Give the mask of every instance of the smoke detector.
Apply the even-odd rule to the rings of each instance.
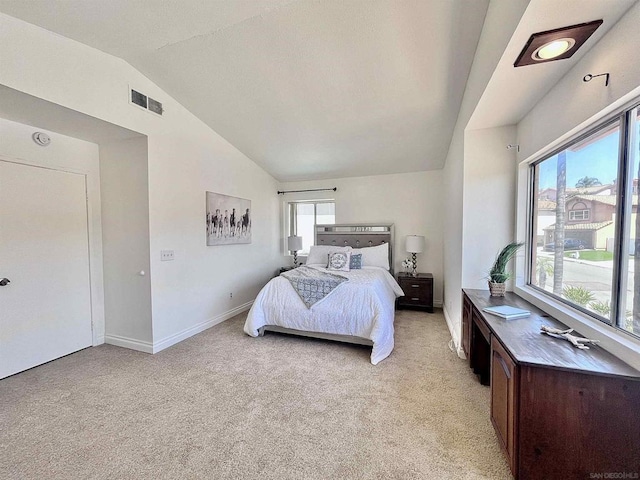
[[[51,143],[51,139],[46,133],[42,132],[37,132],[33,133],[32,138],[36,144],[37,144],[41,146],[47,146]]]

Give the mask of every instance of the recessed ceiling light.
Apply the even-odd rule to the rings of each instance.
[[[580,47],[595,31],[603,22],[603,19],[590,22],[571,26],[548,31],[536,33],[531,36],[518,57],[514,65],[516,67],[557,60],[571,57]]]
[[[563,39],[554,40],[545,44],[534,51],[532,58],[537,61],[552,59],[561,55],[571,49],[575,44],[575,40],[572,38],[561,38]]]

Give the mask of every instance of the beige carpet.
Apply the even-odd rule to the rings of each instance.
[[[442,314],[402,311],[396,317],[396,348],[390,357],[376,366],[369,364],[369,348],[268,333],[264,338],[252,339],[242,332],[245,313],[153,356],[107,345],[88,349],[0,381],[0,478],[5,479],[154,479],[177,478],[235,479],[415,479],[511,478],[489,421],[489,390],[478,383],[464,362],[447,348],[449,336]]]

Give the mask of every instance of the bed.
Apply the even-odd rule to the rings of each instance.
[[[263,336],[266,331],[271,331],[372,346],[371,361],[374,365],[389,356],[394,346],[394,327],[395,299],[404,294],[392,275],[392,259],[393,225],[316,225],[315,245],[319,251],[339,249],[362,254],[362,268],[337,271],[327,268],[326,262],[315,261],[311,253],[308,258],[311,263],[302,269],[296,269],[300,274],[304,270],[312,275],[338,275],[345,279],[329,294],[309,307],[292,285],[291,277],[286,279],[288,272],[273,279],[260,291],[247,317],[244,329],[247,334],[254,337]],[[386,262],[381,261],[380,255],[383,250],[387,257]]]

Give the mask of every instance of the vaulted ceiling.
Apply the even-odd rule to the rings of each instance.
[[[22,0],[0,0],[0,11],[124,59],[147,76],[228,141],[279,180],[288,181],[420,171],[443,168],[487,9],[490,0]],[[467,127],[480,128],[517,123],[554,84],[610,29],[636,0],[516,0],[529,3]],[[572,59],[513,69],[513,62],[531,33],[602,18],[605,22]]]
[[[489,0],[184,0],[169,2],[162,0],[0,0],[0,11],[122,58],[142,72],[233,145],[281,181],[407,172],[441,168],[445,159]]]

